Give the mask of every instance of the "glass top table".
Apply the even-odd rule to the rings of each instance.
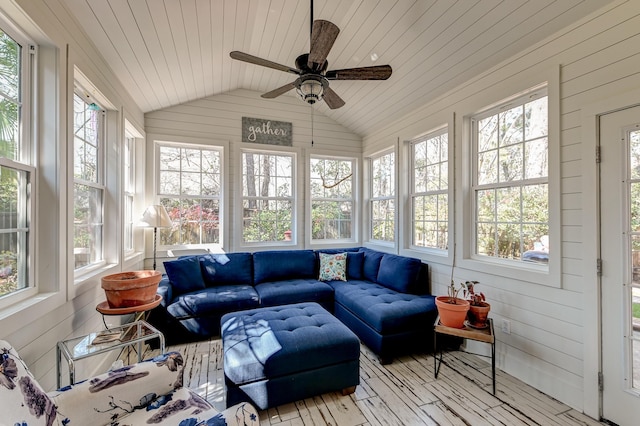
[[[57,387],[60,388],[62,375],[61,366],[62,356],[66,359],[69,370],[69,384],[75,384],[75,362],[89,357],[115,350],[129,348],[136,344],[137,362],[142,361],[142,343],[154,339],[159,339],[161,353],[165,352],[165,343],[163,334],[145,321],[136,321],[130,323],[62,341],[57,342],[56,358],[57,372]]]

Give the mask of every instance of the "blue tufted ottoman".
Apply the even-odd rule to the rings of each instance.
[[[289,305],[260,308],[227,314],[221,318],[221,334],[223,345],[227,408],[241,401],[251,401],[262,410],[332,391],[342,391],[345,395],[354,392],[359,382],[359,366],[360,342],[356,335],[317,303],[301,303]]]

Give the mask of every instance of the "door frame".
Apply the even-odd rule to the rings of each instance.
[[[601,281],[597,268],[598,261],[601,257],[600,224],[600,190],[599,167],[596,161],[597,150],[600,145],[599,124],[600,116],[628,108],[640,105],[640,89],[603,99],[586,105],[581,109],[581,139],[582,177],[581,181],[582,211],[582,240],[583,252],[582,261],[583,271],[593,271],[583,276],[584,287],[583,296],[584,303],[583,326],[585,331],[583,345],[583,413],[598,419],[602,418],[602,395],[599,384],[599,376],[602,371],[602,314]],[[586,188],[596,188],[596,191],[587,191]],[[585,330],[596,330],[590,334]]]

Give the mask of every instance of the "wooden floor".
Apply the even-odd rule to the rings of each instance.
[[[495,397],[491,394],[491,366],[483,359],[460,351],[444,353],[443,363],[437,381],[433,376],[433,357],[429,354],[420,354],[401,358],[388,365],[380,365],[376,357],[365,346],[361,346],[360,384],[354,394],[343,396],[338,392],[321,395],[260,412],[260,425],[332,425],[339,426],[362,425],[492,425],[600,425],[597,421],[576,411],[497,369],[497,393]],[[218,338],[208,341],[169,347],[182,352],[185,362],[184,385],[194,390],[219,409],[225,409],[225,398],[221,343]]]

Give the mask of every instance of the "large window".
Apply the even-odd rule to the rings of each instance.
[[[123,146],[123,202],[124,206],[123,231],[124,253],[132,253],[134,249],[134,241],[133,237],[134,225],[134,201],[136,186],[135,178],[136,174],[135,167],[135,137],[125,130],[125,138]]]
[[[346,240],[353,240],[354,224],[354,192],[353,188],[354,176],[354,167],[355,161],[351,159],[345,159],[313,157],[310,160],[310,186],[311,208],[311,241]]]
[[[30,78],[33,65],[28,42],[17,34],[13,34],[0,27],[0,297],[14,293],[33,285],[29,271],[33,269],[33,263],[29,256],[33,246],[33,236],[31,230],[32,205],[31,182],[34,170],[31,165],[30,150],[30,90],[32,82]]]
[[[260,152],[247,150],[242,152],[242,207],[243,213],[242,236],[244,243],[258,243],[295,241],[296,237],[293,233],[294,203],[294,170],[295,158],[294,154]]]
[[[410,194],[412,209],[412,244],[417,247],[431,248],[443,250],[447,250],[448,238],[448,138],[447,129],[422,137],[411,142],[411,189]]]
[[[221,244],[221,221],[220,210],[222,183],[221,162],[221,149],[188,145],[158,144],[158,195],[160,202],[166,209],[173,223],[172,229],[160,229],[160,244],[166,246],[183,245]]]
[[[395,152],[391,152],[371,158],[371,194],[370,203],[371,233],[370,238],[377,241],[390,242],[395,242]]]
[[[103,261],[103,208],[105,188],[104,183],[103,157],[104,145],[104,112],[95,102],[91,102],[87,97],[76,93],[74,97],[74,120],[73,124],[74,138],[74,161],[73,165],[74,175],[74,247],[75,270]]]
[[[548,174],[548,106],[546,90],[541,90],[524,96],[472,119],[474,154],[473,192],[475,204],[474,218],[475,226],[475,251],[477,255],[495,258],[517,260],[529,260],[529,253],[536,253],[535,260],[549,258],[540,256],[540,252],[548,254],[549,215]]]

